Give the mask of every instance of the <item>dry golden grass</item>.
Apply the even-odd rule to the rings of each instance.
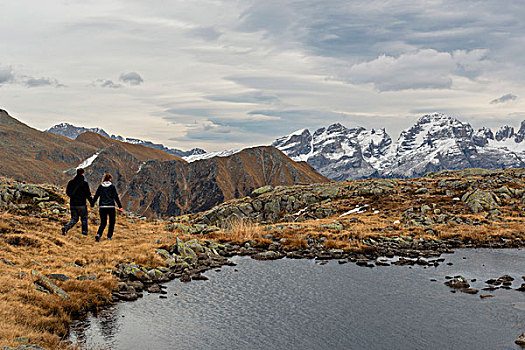
[[[264,234],[268,233],[264,230],[264,226],[249,220],[239,219],[235,220],[231,220],[225,223],[220,231],[209,234],[207,237],[213,239],[223,242],[242,243],[249,241],[254,241],[260,244],[271,243],[271,240],[264,238]]]
[[[90,226],[90,235],[86,237],[80,234],[79,224],[63,236],[60,232],[61,224],[69,219],[66,215],[58,216],[58,221],[2,212],[0,216],[0,257],[14,264],[12,267],[0,260],[0,345],[18,346],[15,338],[27,336],[30,342],[38,344],[50,349],[65,349],[70,347],[63,341],[72,318],[107,304],[111,299],[111,292],[116,286],[117,282],[114,276],[107,271],[120,262],[134,262],[147,266],[159,266],[164,265],[163,259],[156,254],[157,241],[167,245],[175,239],[159,224],[152,222],[129,223],[127,218],[123,216],[118,217],[113,241],[104,240],[96,244],[94,237],[97,226],[94,220],[95,215],[91,213]],[[42,293],[35,290],[31,273],[32,268],[45,275],[53,273],[61,273],[73,278],[68,281],[55,283],[71,295],[71,300],[66,300],[56,295]],[[97,275],[96,281],[77,281],[76,277],[91,274]]]

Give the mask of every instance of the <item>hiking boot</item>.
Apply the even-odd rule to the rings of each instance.
[[[61,230],[62,234],[63,235],[65,236],[67,232],[66,228],[64,227],[63,226]]]
[[[100,241],[100,236],[98,235],[96,236],[95,237],[95,241],[98,242]]]
[[[112,240],[112,237],[109,237],[106,239],[111,240]]]
[[[82,232],[82,235],[87,236],[88,236],[88,232]]]

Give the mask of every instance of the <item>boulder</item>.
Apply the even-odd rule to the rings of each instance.
[[[131,280],[138,280],[145,281],[150,279],[149,277],[143,269],[138,265],[134,263],[122,263],[117,265],[117,269],[118,273],[121,277],[133,279]]]
[[[478,189],[464,194],[461,199],[472,211],[472,212],[477,213],[486,210],[493,210],[498,208],[501,201],[497,195],[494,192]]]

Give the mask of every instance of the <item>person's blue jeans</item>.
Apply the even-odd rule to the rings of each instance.
[[[79,220],[80,219],[81,220],[82,234],[87,235],[88,233],[88,215],[87,206],[71,206],[70,208],[71,214],[71,218],[69,222],[64,226],[64,231],[65,233],[75,225]]]

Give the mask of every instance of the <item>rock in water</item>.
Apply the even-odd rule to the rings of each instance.
[[[525,332],[515,340],[515,343],[519,345],[523,348],[525,348]]]
[[[459,276],[445,282],[444,284],[454,289],[467,289],[471,286],[470,285],[467,281],[467,279],[462,276]]]

